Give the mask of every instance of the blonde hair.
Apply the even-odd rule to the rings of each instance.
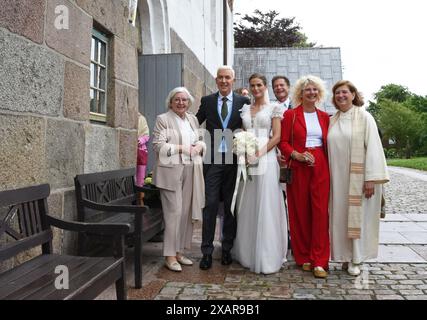
[[[303,90],[310,84],[312,84],[319,90],[318,99],[316,106],[318,106],[323,103],[326,97],[326,91],[324,81],[318,77],[313,75],[306,75],[308,76],[304,76],[297,80],[293,89],[292,99],[294,104],[294,106],[298,106],[302,104],[302,96]]]
[[[194,102],[194,99],[190,93],[187,88],[183,87],[176,87],[170,91],[166,99],[166,109],[170,109],[172,100],[177,93],[185,93],[188,97],[189,101],[188,102],[188,106],[187,110],[191,107],[193,102]]]

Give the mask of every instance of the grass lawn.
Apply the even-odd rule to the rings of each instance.
[[[387,159],[387,164],[391,166],[395,166],[411,168],[421,170],[427,171],[427,157],[418,157],[420,158],[402,159]]]

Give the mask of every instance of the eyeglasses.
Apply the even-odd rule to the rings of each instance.
[[[306,88],[302,90],[305,92],[318,92],[319,91],[318,88]]]
[[[172,101],[176,103],[182,102],[183,103],[189,102],[188,101],[188,99],[186,98],[174,98]]]

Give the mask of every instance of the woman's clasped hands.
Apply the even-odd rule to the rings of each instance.
[[[295,150],[292,154],[292,158],[300,162],[304,162],[309,164],[307,165],[314,165],[315,161],[315,157],[310,152],[306,151],[304,153],[300,153],[296,151]]]

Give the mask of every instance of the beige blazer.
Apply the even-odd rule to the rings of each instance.
[[[156,154],[156,162],[153,171],[153,182],[158,188],[175,191],[184,168],[177,146],[182,143],[181,134],[177,123],[175,120],[176,115],[171,109],[167,112],[157,116],[156,122],[153,132],[153,147]],[[203,171],[203,162],[202,157],[198,156],[193,159],[194,168],[193,181],[193,195],[192,199],[193,215],[193,219],[197,220],[201,220],[201,210],[204,206],[205,198]],[[203,140],[203,135],[199,128],[199,124],[197,118],[192,114],[186,112],[186,116],[193,130],[198,138],[197,144],[201,144],[205,154],[206,146]]]

